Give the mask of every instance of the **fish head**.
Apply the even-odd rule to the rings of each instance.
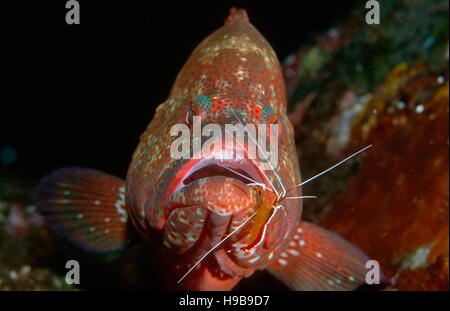
[[[250,275],[256,269],[263,269],[292,232],[301,214],[301,205],[294,201],[284,200],[283,185],[284,173],[276,163],[281,159],[271,162],[267,160],[268,155],[261,152],[261,142],[265,141],[266,145],[274,142],[273,136],[282,136],[283,132],[277,126],[271,127],[280,120],[273,109],[267,105],[243,103],[229,97],[214,95],[203,95],[192,100],[185,108],[184,123],[189,126],[191,135],[195,130],[195,121],[200,122],[201,132],[210,134],[199,138],[201,148],[194,151],[194,137],[189,137],[189,159],[179,159],[173,163],[170,182],[165,190],[164,205],[160,206],[164,216],[163,235],[163,244],[186,263],[184,270],[199,263],[197,269],[206,269],[212,279],[224,281]],[[256,132],[244,133],[244,140],[238,140],[238,129],[248,125],[253,125]],[[216,142],[205,147],[209,140]]]

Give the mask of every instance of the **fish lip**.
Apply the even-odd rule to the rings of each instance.
[[[217,176],[231,177],[240,180],[246,184],[254,182],[262,183],[262,179],[256,167],[248,160],[226,160],[220,159],[218,160],[214,159],[204,159],[195,165],[185,176],[182,180],[182,185],[187,185],[195,181],[206,177]],[[197,174],[209,170],[210,173],[202,176],[196,176]],[[218,172],[219,169],[222,173]]]
[[[205,158],[188,160],[183,166],[178,176],[172,182],[168,189],[167,196],[169,199],[175,193],[185,186],[200,179],[213,176],[222,176],[237,179],[247,184],[256,182],[270,189],[270,185],[266,181],[264,173],[255,162],[257,160],[250,159],[245,157],[228,159],[219,157],[211,158]],[[212,176],[207,174],[196,179],[193,175],[203,170],[214,167],[222,168],[227,173],[222,175],[216,171]],[[237,171],[240,174],[248,177],[248,179],[244,178],[244,177],[232,172],[231,170]],[[225,154],[232,151],[225,151],[221,154]]]

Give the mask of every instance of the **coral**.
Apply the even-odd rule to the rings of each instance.
[[[73,288],[66,284],[64,275],[53,270],[48,264],[48,258],[54,254],[54,243],[42,218],[31,203],[32,184],[23,181],[0,173],[0,290],[67,290]]]
[[[448,81],[446,76],[437,74],[427,74],[421,65],[410,68],[396,69],[376,91],[353,126],[353,145],[373,144],[373,149],[362,158],[358,173],[349,180],[345,191],[334,199],[334,208],[321,216],[323,225],[343,235],[366,251],[371,256],[378,260],[394,286],[399,289],[448,289],[448,180],[449,176],[448,157]],[[377,114],[371,113],[374,109],[378,110]]]
[[[321,36],[289,58],[285,65],[288,89],[291,95],[290,118],[294,125],[304,180],[325,169],[354,151],[372,143],[372,148],[357,158],[304,187],[304,193],[319,196],[319,200],[305,202],[304,217],[339,233],[360,247],[379,262],[388,278],[389,288],[403,290],[448,290],[448,198],[449,192],[448,139],[448,3],[444,1],[416,1],[382,3],[381,25],[375,26],[365,25],[361,19],[362,12],[356,8],[352,18]],[[307,65],[312,58],[315,66]]]

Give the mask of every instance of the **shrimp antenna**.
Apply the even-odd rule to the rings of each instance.
[[[287,200],[288,199],[317,199],[317,196],[298,196],[294,197],[287,197],[283,198]]]
[[[251,185],[262,186],[266,189],[270,191],[273,192],[272,189],[266,188],[265,185],[265,184],[260,183],[251,178],[248,177],[226,166],[221,166],[221,167],[226,169],[248,180],[249,181],[253,182],[249,184],[246,185]]]
[[[264,160],[266,160],[277,179],[282,189],[281,197],[284,197],[287,191],[286,190],[281,180],[281,179],[273,167],[265,154],[261,149],[258,143],[254,137],[252,136],[250,132],[248,132],[249,136],[256,145],[256,146],[261,153],[264,157]],[[238,121],[243,125],[242,121],[240,119],[236,114],[234,111],[234,109],[231,109],[231,111]],[[277,191],[277,194],[280,198],[280,196]]]
[[[277,196],[279,196],[279,194],[273,184],[262,169],[259,166],[257,162],[253,160],[252,162],[257,166],[265,178],[269,183],[273,189]],[[225,126],[224,128],[225,132],[232,137],[235,142],[244,150],[245,150],[244,146],[237,140],[236,139],[226,128]],[[212,121],[215,123],[220,126],[216,121]]]
[[[369,145],[354,153],[338,163],[320,173],[312,177],[293,187],[288,189],[287,191],[290,191],[307,183],[319,177],[332,170],[338,166],[349,160],[359,154],[373,146],[371,145]]]

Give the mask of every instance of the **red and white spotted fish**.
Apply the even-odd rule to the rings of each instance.
[[[255,270],[266,269],[293,290],[349,290],[360,286],[365,278],[367,256],[357,248],[338,236],[313,224],[301,221],[302,208],[300,183],[301,179],[292,126],[287,118],[285,89],[279,62],[272,48],[250,22],[244,10],[232,9],[224,25],[198,45],[179,74],[167,100],[158,107],[154,118],[141,136],[125,181],[95,170],[79,168],[62,168],[43,178],[37,190],[39,207],[55,230],[80,247],[100,253],[122,250],[126,247],[128,234],[127,225],[131,224],[148,244],[152,254],[152,263],[169,288],[195,290],[231,290],[243,277],[249,277]],[[214,123],[223,129],[225,124],[278,124],[278,131],[268,131],[266,135],[278,135],[278,166],[270,170],[263,171],[256,160],[224,157],[233,147],[225,144],[221,152],[214,158],[173,159],[169,147],[176,137],[169,135],[173,124],[184,123],[192,127],[193,116],[201,116],[202,125]],[[240,146],[244,154],[248,146]]]

